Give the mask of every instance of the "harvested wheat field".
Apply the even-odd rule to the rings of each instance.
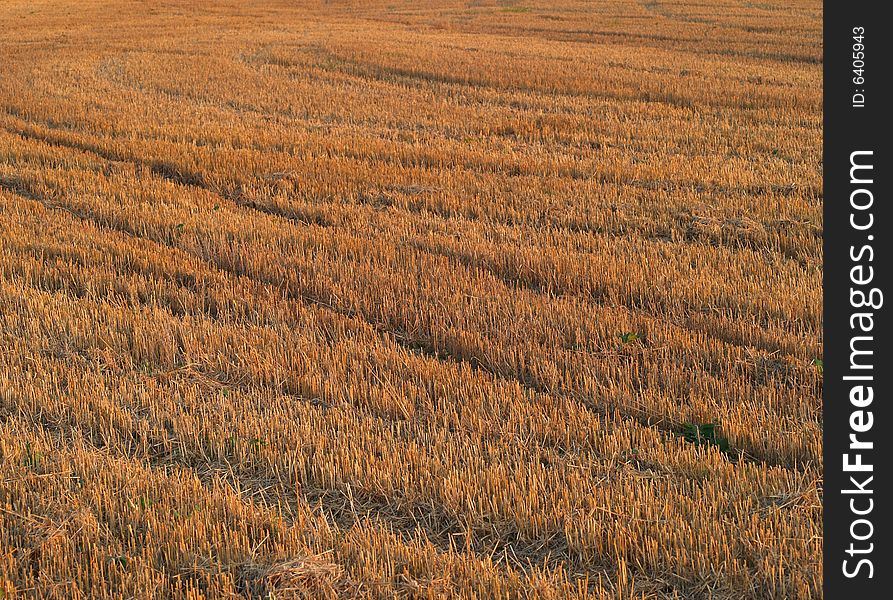
[[[821,596],[822,14],[818,1],[559,0],[387,2],[2,0],[0,4],[0,587],[4,598],[811,598]]]

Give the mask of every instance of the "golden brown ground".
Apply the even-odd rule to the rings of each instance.
[[[821,6],[818,1],[512,1],[250,2],[0,0],[0,586],[8,596],[74,598],[381,597],[809,598],[820,595],[821,511],[821,315]],[[686,423],[712,423],[729,439],[730,454],[680,437]]]

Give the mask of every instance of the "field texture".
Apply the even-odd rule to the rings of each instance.
[[[811,598],[821,596],[821,243],[821,4],[815,0],[738,0],[249,2],[0,0],[0,596],[55,598]]]

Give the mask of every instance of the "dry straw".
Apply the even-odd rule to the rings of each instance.
[[[820,594],[821,510],[821,276],[821,7],[817,2],[703,3],[671,2],[254,2],[11,2],[0,4],[0,587],[7,597],[74,598],[441,598],[812,598]]]

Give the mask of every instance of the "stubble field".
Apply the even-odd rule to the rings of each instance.
[[[814,1],[489,1],[249,2],[0,0],[0,596],[30,598],[811,598],[821,596],[821,205],[821,4]]]

